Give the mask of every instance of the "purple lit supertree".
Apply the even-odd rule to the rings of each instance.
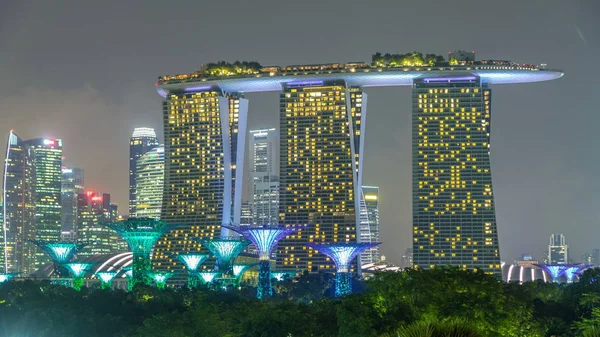
[[[307,226],[271,226],[267,227],[246,225],[241,225],[238,227],[226,227],[242,235],[253,243],[257,247],[259,258],[259,272],[257,290],[257,298],[262,299],[262,298],[272,296],[273,292],[271,284],[270,259],[272,252],[280,240],[293,233],[306,227]]]
[[[536,264],[536,266],[542,269],[548,273],[552,278],[554,282],[558,283],[563,275],[566,277],[567,283],[572,283],[577,275],[578,275],[584,270],[590,267],[589,265],[575,264]]]
[[[327,255],[336,264],[336,278],[335,293],[336,297],[343,296],[352,292],[352,281],[350,269],[350,265],[353,259],[365,250],[380,244],[381,243],[316,243],[312,242],[307,244],[307,246],[318,251],[323,254]]]

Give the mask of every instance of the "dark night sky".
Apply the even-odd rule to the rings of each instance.
[[[127,206],[128,139],[135,126],[155,127],[162,137],[161,103],[153,87],[158,75],[193,71],[203,63],[219,60],[256,60],[266,65],[369,61],[372,53],[418,51],[443,54],[452,49],[476,50],[478,59],[506,59],[526,63],[547,63],[549,67],[563,69],[567,75],[553,82],[493,86],[492,127],[492,168],[502,259],[510,261],[525,252],[540,256],[552,232],[564,232],[576,260],[585,252],[600,247],[600,189],[598,149],[600,50],[600,4],[597,0],[579,1],[501,1],[492,6],[486,1],[282,1],[161,1],[1,0],[0,11],[0,147],[5,148],[5,138],[12,128],[23,138],[63,137],[67,165],[84,168],[87,187],[110,193],[123,211]],[[411,243],[411,174],[410,89],[405,87],[369,89],[365,184],[381,186],[381,224],[384,254],[396,262]],[[278,126],[278,94],[250,94],[250,128]]]

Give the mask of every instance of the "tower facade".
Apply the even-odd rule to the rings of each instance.
[[[137,171],[137,160],[146,153],[159,145],[158,139],[153,128],[135,128],[132,135],[130,142],[129,177],[129,214],[133,216],[136,214],[135,206],[136,200],[135,194]]]
[[[313,271],[320,269],[334,270],[334,263],[305,244],[309,242],[317,242],[340,243],[357,241],[357,225],[360,217],[359,206],[360,187],[362,180],[362,159],[366,110],[366,95],[358,88],[347,87],[343,81],[309,81],[286,83],[280,97],[280,200],[279,211],[281,223],[285,225],[309,225],[309,227],[289,236],[278,245],[277,269],[307,269]]]
[[[162,199],[164,186],[164,146],[158,146],[145,154],[138,159],[136,169],[137,173],[136,184],[136,217],[145,217],[160,219],[162,203]]]
[[[253,130],[249,131],[252,178],[252,202],[254,222],[259,225],[274,224],[278,222],[279,202],[279,177],[278,146],[279,139],[278,134],[274,128],[272,129]]]
[[[1,268],[2,272],[9,273],[21,272],[24,276],[35,272],[35,247],[27,242],[35,238],[35,218],[34,185],[35,172],[33,165],[33,154],[31,148],[11,130],[8,139],[3,174],[3,226],[1,234],[2,255],[0,253]]]
[[[225,94],[217,88],[201,88],[170,94],[163,103],[164,130],[165,136],[165,177],[161,220],[182,225],[161,238],[157,244],[154,256],[155,268],[166,270],[171,269],[178,263],[169,255],[174,252],[187,252],[200,250],[201,245],[192,238],[210,238],[230,235],[229,230],[221,229],[221,225],[238,224],[241,216],[241,205],[247,117],[248,101],[238,94]]]
[[[62,139],[47,139],[39,138],[26,141],[26,143],[31,149],[33,155],[34,187],[35,223],[35,240],[59,240],[61,232],[61,213],[62,197],[61,193],[62,179]],[[36,248],[35,261],[36,270],[42,265],[51,262],[46,253]]]
[[[63,238],[68,238],[76,241],[77,225],[77,196],[84,192],[84,170],[80,168],[73,168],[63,167],[62,171],[61,202],[62,213],[61,220],[61,229]]]
[[[562,234],[551,234],[549,242],[548,251],[548,264],[566,264],[569,262],[568,257],[568,247],[566,243],[566,237]]]
[[[360,225],[360,243],[375,243],[380,242],[379,191],[379,187],[373,186],[362,186],[361,190]],[[376,263],[380,261],[380,253],[379,246],[373,246],[361,253],[360,258],[361,264]]]
[[[500,260],[491,176],[490,153],[491,90],[476,76],[466,76],[427,78],[416,79],[413,84],[412,102],[413,136],[412,159],[413,195],[413,251],[414,267],[427,269],[447,265],[457,266],[464,269],[477,269],[500,276]]]
[[[87,191],[88,192],[78,194],[77,215],[78,232],[77,236],[79,240],[92,243],[87,248],[78,253],[78,256],[88,256],[121,252],[127,250],[127,244],[116,232],[102,224],[118,221],[111,210],[110,194]]]

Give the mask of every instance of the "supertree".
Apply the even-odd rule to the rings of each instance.
[[[166,285],[167,280],[173,276],[175,274],[172,272],[162,272],[146,271],[147,275],[156,283],[156,287],[159,289],[164,289]]]
[[[127,288],[130,292],[132,290],[134,283],[132,282],[133,272],[131,265],[126,267],[124,267],[120,270],[122,271],[121,277],[125,277],[127,280]]]
[[[328,256],[336,264],[336,276],[335,295],[338,297],[343,296],[352,292],[352,281],[350,269],[350,265],[353,259],[365,250],[380,244],[380,243],[313,243],[307,243],[307,246],[316,250]]]
[[[233,236],[231,237],[224,237],[217,239],[197,239],[203,246],[207,247],[210,252],[216,257],[218,270],[222,275],[231,272],[232,264],[239,254],[251,243],[241,237]]]
[[[0,284],[4,283],[8,281],[12,278],[19,274],[17,273],[0,273]]]
[[[239,288],[243,274],[250,268],[251,268],[257,265],[257,263],[251,263],[247,264],[235,264],[232,266],[233,276],[234,276],[236,280],[236,284]]]
[[[581,275],[579,274],[586,269],[590,268],[590,265],[587,265],[579,264],[577,265],[567,265],[567,268],[565,269],[563,274],[565,275],[567,279],[567,283],[571,283],[575,280],[575,276]]]
[[[286,227],[277,225],[267,227],[244,225],[237,227],[226,227],[237,232],[245,237],[255,245],[258,251],[259,259],[259,272],[257,290],[257,298],[262,299],[262,298],[272,296],[273,292],[271,283],[270,262],[271,255],[278,242],[285,237],[295,232],[304,228],[306,226],[290,226]]]
[[[28,241],[38,246],[50,257],[53,262],[53,273],[60,277],[64,277],[67,276],[60,267],[71,260],[77,252],[87,245],[87,243],[80,243],[64,241],[33,240]]]
[[[291,270],[293,271],[272,271],[271,274],[271,279],[274,279],[280,282],[282,281],[287,277],[291,277],[300,272],[296,270]]]
[[[208,254],[192,253],[187,253],[185,254],[178,254],[177,257],[184,265],[186,267],[188,274],[188,288],[193,288],[197,286],[197,279],[198,281],[197,272],[201,265],[209,256]]]
[[[82,288],[84,284],[84,280],[85,272],[89,270],[94,264],[90,263],[74,262],[64,263],[63,265],[70,273],[72,277],[72,288],[78,291]]]
[[[212,283],[215,278],[219,275],[220,275],[220,272],[216,271],[208,271],[206,272],[201,272],[197,273],[197,276],[201,279],[204,284],[208,285]]]
[[[563,274],[565,269],[565,265],[557,264],[534,264],[538,267],[542,269],[548,273],[551,277],[553,281],[558,283],[560,278]]]
[[[101,271],[96,273],[95,272],[96,277],[101,281],[101,289],[112,289],[112,283],[113,279],[117,276],[118,272],[116,271]]]
[[[155,244],[163,234],[177,227],[178,225],[151,218],[129,218],[129,219],[113,223],[103,224],[118,233],[128,244],[133,254],[132,275],[132,286],[138,283],[143,283],[148,285],[152,285],[151,279],[147,276],[146,272],[151,271],[151,262],[150,255]]]

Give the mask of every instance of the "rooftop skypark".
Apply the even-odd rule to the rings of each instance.
[[[151,264],[150,255],[154,246],[161,236],[178,226],[175,224],[170,224],[156,219],[146,218],[131,218],[114,223],[103,224],[118,233],[128,244],[133,254],[132,285],[140,282],[152,286],[152,282],[145,273],[151,271]]]

